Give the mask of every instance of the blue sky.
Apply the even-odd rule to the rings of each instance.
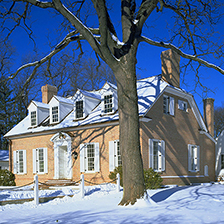
[[[38,51],[45,55],[51,50],[47,44],[48,40],[46,36],[50,36],[54,41],[56,36],[56,30],[60,21],[60,16],[55,17],[46,10],[40,9],[34,9],[32,16],[32,25],[37,45]],[[161,72],[161,66],[160,55],[162,51],[166,49],[149,45],[145,43],[140,44],[137,56],[137,75],[142,78],[160,74]],[[200,73],[203,74],[202,83],[207,87],[213,90],[213,92],[209,92],[207,96],[215,99],[215,106],[221,106],[224,101],[223,97],[224,93],[223,87],[224,81],[224,75],[217,72],[212,69],[203,68]],[[24,57],[32,51],[34,46],[32,41],[28,37],[22,28],[18,28],[12,36],[12,44],[17,48],[17,53],[14,59],[15,63],[13,67],[15,69],[20,66]],[[147,36],[153,39],[155,35],[162,37],[169,35],[173,23],[168,12],[165,17],[158,18],[160,19],[154,21],[156,14],[152,16],[154,26],[150,27],[152,23],[148,23],[149,29],[144,31]],[[181,84],[182,89],[183,88],[190,93],[193,89],[194,72],[192,71],[186,76],[184,80],[188,85],[188,86]],[[112,21],[116,20],[115,27],[119,29],[120,26],[119,19],[120,12],[116,6],[116,10],[111,11]],[[202,114],[203,105],[202,98],[198,95],[203,95],[199,89],[196,94],[194,93],[195,100]],[[94,55],[91,49],[86,47],[86,51],[88,55]],[[222,24],[214,28],[218,31],[223,32],[222,25]],[[212,57],[210,62],[219,64],[221,61],[215,61]],[[114,5],[120,1],[115,0]],[[185,61],[181,58],[181,62]],[[120,29],[117,33],[120,34]]]

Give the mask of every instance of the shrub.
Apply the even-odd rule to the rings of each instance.
[[[15,175],[11,172],[10,171],[5,169],[6,170],[0,170],[0,186],[13,186],[17,185],[15,183]]]
[[[146,189],[154,189],[161,188],[163,179],[162,179],[160,175],[151,168],[150,168],[146,170],[144,168],[144,178]],[[116,179],[116,176],[118,172],[120,175],[120,184],[123,188],[122,170],[122,166],[119,166],[115,168],[113,172],[110,172],[109,177],[112,180]]]
[[[122,175],[123,177],[122,172],[122,166],[119,166],[115,168],[113,172],[110,172],[109,177],[111,180],[117,179],[116,178],[117,173],[121,174],[120,175],[120,184],[123,188],[123,180]]]
[[[162,186],[162,182],[163,180],[160,175],[151,168],[150,168],[146,170],[144,170],[144,177],[146,189],[154,189],[161,188]]]

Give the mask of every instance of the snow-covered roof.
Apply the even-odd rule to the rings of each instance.
[[[86,91],[79,89],[80,92],[85,96],[97,99],[101,99],[101,96],[98,92],[94,92],[90,91],[92,92]]]
[[[68,104],[73,104],[74,102],[71,98],[67,98],[59,96],[54,96],[56,95],[52,96],[60,102]]]
[[[33,103],[35,106],[42,108],[49,109],[49,105],[44,103],[32,100],[33,101],[29,104]],[[29,106],[28,105],[28,107],[29,107]]]
[[[7,150],[0,150],[0,161],[9,161],[9,151]]]
[[[5,135],[5,137],[16,136],[16,135],[36,133],[44,131],[47,131],[65,128],[74,128],[86,125],[93,124],[97,124],[110,121],[117,121],[119,118],[118,111],[113,114],[106,114],[102,116],[102,110],[101,103],[91,111],[85,119],[79,120],[74,120],[74,112],[71,113],[64,119],[59,123],[55,125],[48,125],[50,126],[44,125],[45,126],[40,125],[34,128],[30,129],[29,122],[29,116],[26,117],[18,124]],[[159,96],[167,87],[174,88],[162,79],[160,75],[138,80],[137,83],[138,102],[139,110],[139,115],[144,116],[150,108],[150,107],[156,100]],[[57,96],[53,96],[61,101],[65,101],[71,103],[73,100]],[[104,93],[99,90],[97,93],[98,94],[99,92]],[[178,90],[180,93],[181,91],[179,88]],[[115,88],[114,84],[112,87]],[[112,85],[107,82],[107,84]]]

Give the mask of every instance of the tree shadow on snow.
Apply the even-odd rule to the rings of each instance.
[[[176,187],[167,189],[156,193],[150,197],[153,201],[157,203],[165,200],[171,196],[173,194],[178,191],[183,190],[191,186],[183,186],[181,187]]]

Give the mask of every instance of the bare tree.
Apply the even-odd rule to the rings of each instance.
[[[224,129],[224,103],[222,106],[216,107],[215,106],[214,113],[214,127],[215,137],[218,137]]]
[[[122,40],[120,40],[114,25],[109,14],[108,7],[105,0],[79,1],[71,1],[53,0],[49,1],[29,0],[12,0],[11,4],[8,3],[5,8],[1,10],[1,15],[3,22],[2,28],[7,18],[16,18],[15,23],[11,28],[7,36],[10,35],[12,30],[22,23],[29,35],[32,35],[30,28],[26,22],[32,7],[38,7],[44,9],[54,10],[66,19],[66,35],[49,54],[37,61],[23,65],[10,78],[14,78],[22,69],[33,66],[33,71],[25,84],[29,82],[35,75],[37,69],[43,64],[50,61],[51,58],[73,42],[77,43],[77,47],[82,51],[81,44],[83,40],[87,41],[98,57],[106,63],[112,70],[116,78],[117,86],[119,114],[120,130],[120,142],[122,151],[123,171],[123,185],[124,187],[123,198],[119,205],[133,204],[137,199],[143,197],[145,191],[142,162],[140,148],[139,131],[138,100],[136,86],[136,57],[138,48],[140,43],[144,42],[154,46],[165,48],[170,48],[184,58],[189,60],[189,64],[193,61],[197,64],[196,72],[202,66],[210,67],[224,74],[224,70],[217,66],[206,61],[206,55],[213,55],[218,58],[223,55],[223,43],[219,41],[215,42],[210,40],[210,36],[217,37],[213,31],[213,26],[219,21],[222,5],[218,1],[212,0],[203,1],[199,0],[144,0],[140,3],[134,0],[121,0],[121,20]],[[155,39],[151,39],[154,31],[153,29],[145,36],[143,32],[144,25],[151,22],[151,18],[155,15],[172,18],[172,28],[169,32],[170,38],[162,39],[159,37]],[[94,28],[83,20],[85,16],[81,8],[86,4],[90,5],[92,1],[98,20],[98,28]]]

